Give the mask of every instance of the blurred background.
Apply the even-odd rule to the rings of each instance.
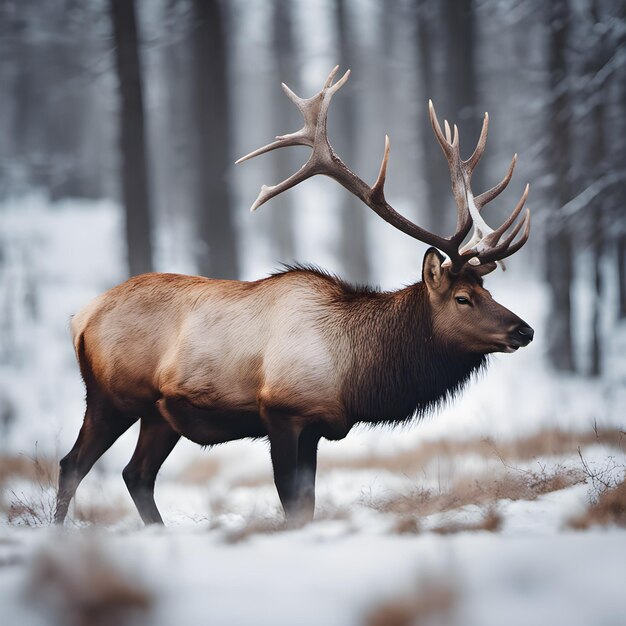
[[[332,101],[328,135],[341,158],[365,180],[373,183],[381,160],[386,132],[393,142],[386,196],[399,212],[444,236],[454,232],[455,211],[447,166],[428,122],[427,101],[432,97],[439,115],[459,124],[463,157],[469,156],[477,140],[484,111],[491,113],[487,152],[473,180],[476,194],[502,178],[514,152],[519,154],[518,167],[507,192],[486,209],[486,220],[495,226],[512,210],[527,181],[531,183],[532,234],[528,245],[487,281],[495,296],[539,329],[528,355],[512,357],[510,378],[488,377],[482,395],[501,399],[493,413],[500,422],[503,410],[546,417],[586,403],[585,416],[605,417],[619,408],[616,394],[625,386],[626,243],[626,5],[620,0],[394,0],[228,0],[0,0],[0,447],[11,449],[71,442],[82,416],[82,392],[68,331],[70,316],[98,293],[133,274],[151,270],[197,273],[215,277],[258,279],[292,261],[315,263],[348,279],[392,289],[419,279],[425,246],[396,231],[329,178],[312,179],[249,214],[261,183],[273,184],[292,174],[308,157],[306,148],[288,148],[235,167],[238,157],[301,125],[300,114],[279,88],[282,81],[306,98],[319,90],[331,67],[352,68],[351,79]],[[526,403],[513,410],[510,397],[525,384]],[[555,389],[549,404],[537,389]],[[474,412],[485,416],[484,402]]]

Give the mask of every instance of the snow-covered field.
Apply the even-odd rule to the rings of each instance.
[[[90,298],[122,278],[121,252],[116,246],[120,225],[116,207],[106,203],[88,207],[68,202],[50,208],[36,198],[0,209],[0,332],[0,621],[4,624],[179,624],[358,625],[449,624],[485,626],[507,624],[625,625],[626,619],[622,595],[626,577],[626,529],[616,526],[581,523],[591,499],[623,479],[626,462],[624,410],[626,333],[615,332],[611,342],[609,375],[603,381],[557,378],[544,363],[541,340],[545,302],[541,286],[529,279],[498,276],[488,282],[496,297],[537,328],[537,340],[527,349],[495,359],[486,376],[437,416],[401,429],[357,429],[345,441],[321,444],[316,522],[299,529],[284,529],[271,477],[269,455],[264,442],[236,442],[206,451],[188,442],[180,443],[162,470],[155,493],[167,528],[142,528],[120,475],[133,450],[138,431],[132,429],[107,453],[81,485],[66,530],[50,528],[56,459],[69,449],[81,424],[83,391],[69,340],[68,317]]]

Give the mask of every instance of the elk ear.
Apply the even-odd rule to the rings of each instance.
[[[426,251],[423,261],[422,279],[430,291],[435,291],[439,290],[442,284],[444,276],[444,269],[442,265],[445,259],[441,253],[436,248],[432,247]]]

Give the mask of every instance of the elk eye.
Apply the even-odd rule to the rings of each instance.
[[[469,299],[463,296],[457,296],[455,299],[458,304],[465,305],[469,305],[471,304]]]

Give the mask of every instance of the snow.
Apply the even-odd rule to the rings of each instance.
[[[242,440],[207,451],[182,441],[162,469],[156,495],[167,528],[142,528],[119,474],[132,453],[138,432],[132,428],[100,461],[78,490],[78,504],[121,508],[119,519],[104,528],[90,528],[87,522],[74,522],[63,532],[49,527],[27,528],[12,524],[0,513],[0,599],[2,623],[32,625],[65,622],[59,590],[40,581],[41,563],[53,563],[53,580],[61,580],[65,571],[80,571],[81,563],[109,562],[116,576],[132,581],[154,598],[145,623],[158,624],[362,625],[369,611],[382,602],[418,594],[432,584],[449,586],[453,599],[449,612],[431,623],[485,626],[505,624],[623,625],[621,593],[626,577],[626,531],[614,527],[569,531],[567,521],[585,509],[592,485],[582,483],[529,500],[499,500],[496,505],[503,522],[499,532],[467,531],[441,536],[433,529],[450,521],[467,523],[482,519],[484,508],[474,504],[420,518],[421,533],[399,535],[393,530],[398,518],[373,506],[391,496],[427,489],[445,491],[456,479],[504,471],[500,459],[471,455],[439,457],[412,474],[382,467],[333,467],[333,461],[393,456],[417,448],[422,442],[479,439],[510,440],[554,427],[587,433],[593,425],[623,428],[625,332],[617,330],[610,347],[609,377],[599,382],[579,377],[556,377],[542,355],[546,298],[544,287],[530,276],[496,275],[487,282],[495,297],[535,327],[537,341],[518,353],[494,358],[487,374],[437,415],[400,429],[358,428],[342,442],[322,442],[317,494],[319,519],[303,528],[238,538],[255,519],[271,526],[280,520],[280,507],[272,482],[267,444]],[[0,395],[14,410],[0,441],[0,453],[61,457],[71,447],[82,419],[83,392],[69,337],[69,317],[91,298],[119,281],[123,274],[120,211],[113,203],[62,202],[50,207],[42,197],[34,196],[0,206],[0,330]],[[560,466],[580,470],[580,460],[575,453],[562,456],[516,462],[518,471],[549,471]],[[604,468],[613,456],[616,477],[624,467],[623,451],[590,444],[581,451],[592,467]],[[393,243],[381,278],[384,288],[399,287],[408,277]],[[42,494],[40,486],[16,479],[0,487],[0,500],[11,501],[16,494],[30,500]],[[195,483],[182,477],[191,462],[215,461]],[[43,506],[52,490],[43,486]],[[254,268],[253,256],[243,266]]]
[[[581,626],[620,624],[623,618],[621,596],[626,568],[623,558],[626,547],[626,533],[614,529],[574,532],[506,530],[500,534],[464,533],[450,537],[427,534],[416,536],[391,536],[363,528],[354,533],[325,521],[297,531],[255,538],[235,545],[221,543],[215,533],[202,529],[146,529],[123,534],[99,534],[88,538],[126,576],[131,576],[157,598],[148,622],[157,625],[218,623],[225,626],[247,624],[348,626],[362,623],[367,612],[379,602],[419,591],[420,586],[440,581],[452,586],[456,600],[448,623],[469,626],[533,624]],[[12,529],[3,533],[1,552],[21,555],[27,566],[0,569],[0,597],[4,598],[3,612],[9,623],[38,624],[47,622],[40,606],[24,602],[24,594],[38,559],[51,549],[60,567],[70,567],[84,549],[84,536],[47,530],[31,531]]]

